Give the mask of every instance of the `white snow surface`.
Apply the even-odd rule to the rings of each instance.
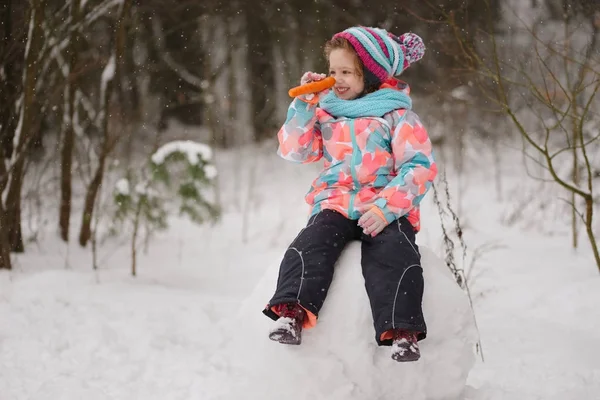
[[[68,247],[56,237],[56,205],[44,204],[43,222],[23,224],[25,237],[31,237],[36,226],[36,242],[27,242],[27,252],[14,255],[14,271],[0,271],[0,400],[124,400],[353,399],[562,400],[600,399],[600,277],[583,234],[578,251],[570,249],[568,206],[522,208],[532,189],[559,205],[564,194],[554,186],[539,186],[528,177],[519,153],[502,152],[503,200],[498,200],[491,178],[491,152],[484,145],[467,152],[468,174],[460,177],[449,173],[450,186],[461,205],[455,207],[461,218],[468,250],[466,265],[485,361],[472,353],[473,323],[466,300],[437,256],[443,254],[439,216],[428,195],[422,209],[422,229],[416,238],[423,255],[425,283],[424,309],[430,335],[420,343],[422,360],[401,365],[390,358],[390,347],[377,348],[359,264],[358,246],[348,246],[337,267],[334,281],[317,327],[306,332],[301,346],[289,347],[268,341],[268,332],[275,323],[260,313],[273,292],[277,268],[286,248],[305,223],[307,212],[303,197],[319,166],[289,164],[274,155],[272,147],[220,153],[217,162],[224,213],[218,225],[197,226],[183,219],[173,219],[171,227],[138,254],[138,277],[131,278],[128,237],[99,241],[98,269],[93,271],[90,250],[78,247],[75,238],[80,219],[73,218],[73,241]],[[439,151],[440,167],[449,166]],[[252,160],[254,168],[238,169]],[[518,223],[507,225],[507,214]]]
[[[247,300],[237,308],[211,296],[153,285],[102,279],[89,273],[58,270],[41,272],[11,283],[3,273],[2,294],[11,301],[0,303],[0,317],[9,323],[1,333],[2,353],[0,392],[12,399],[122,399],[141,398],[164,399],[237,399],[312,399],[327,393],[327,399],[399,399],[408,396],[414,399],[454,399],[462,393],[469,372],[475,361],[473,349],[475,333],[467,300],[440,259],[426,249],[422,249],[425,278],[427,282],[424,304],[430,335],[421,344],[422,359],[418,362],[401,364],[390,359],[391,347],[376,347],[371,314],[360,267],[360,244],[352,243],[339,261],[335,278],[317,327],[304,332],[302,346],[286,346],[270,341],[266,335],[275,323],[260,313],[276,282],[278,265],[273,263]],[[218,318],[214,316],[235,309],[230,318]]]

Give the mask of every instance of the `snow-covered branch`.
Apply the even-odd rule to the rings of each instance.
[[[101,107],[98,116],[98,124],[101,124],[101,122],[105,117],[107,111],[105,107],[107,97],[111,94],[106,92],[109,84],[114,78],[116,70],[116,56],[113,52],[103,71],[101,79],[100,90],[100,103]]]
[[[94,23],[95,21],[109,13],[110,9],[117,6],[122,7],[124,0],[107,0],[97,6],[88,13],[83,21],[83,25],[88,26]],[[84,8],[86,2],[82,2],[81,8]]]

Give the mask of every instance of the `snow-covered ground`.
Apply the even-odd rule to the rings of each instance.
[[[38,232],[36,243],[28,244],[27,253],[15,257],[15,270],[0,272],[0,400],[115,399],[310,399],[422,399],[452,392],[468,362],[447,366],[440,349],[469,335],[468,323],[464,332],[444,328],[463,316],[449,312],[441,316],[449,286],[427,294],[431,333],[422,344],[423,360],[412,364],[396,364],[370,342],[370,326],[362,308],[346,319],[338,308],[351,297],[351,290],[333,287],[327,319],[309,333],[303,346],[292,349],[265,340],[269,321],[260,313],[261,293],[267,291],[284,250],[304,223],[307,211],[302,199],[317,167],[292,165],[275,157],[273,145],[250,153],[219,153],[217,161],[226,211],[219,225],[198,227],[175,219],[168,231],[160,234],[138,258],[138,278],[129,277],[129,242],[115,239],[105,241],[99,251],[99,270],[93,271],[90,252],[72,243],[68,248],[57,239],[52,223]],[[460,179],[460,215],[468,250],[466,259],[484,359],[477,355],[464,392],[456,398],[468,400],[524,399],[591,400],[600,398],[600,279],[584,236],[578,253],[569,248],[568,219],[557,207],[530,207],[526,197],[539,185],[527,178],[518,154],[503,154],[504,202],[497,201],[490,167],[469,162],[469,172]],[[431,194],[423,208],[423,229],[417,241],[438,268],[435,254],[443,256],[440,222]],[[423,366],[444,366],[453,377],[433,391],[426,387],[436,381]],[[360,279],[349,272],[338,275],[341,284],[360,286]],[[440,288],[441,273],[425,272],[430,287]],[[549,200],[560,195],[555,187],[547,186]],[[508,226],[503,221],[521,213],[518,223]],[[455,190],[459,185],[455,175],[449,174],[450,187]],[[478,159],[490,159],[478,148]],[[243,160],[248,168],[237,168]],[[353,265],[348,256],[344,266]]]

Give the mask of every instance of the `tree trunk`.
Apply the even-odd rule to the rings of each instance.
[[[77,29],[72,29],[70,35],[68,52],[69,74],[67,78],[68,82],[66,109],[66,118],[63,118],[64,130],[63,144],[61,156],[61,199],[59,213],[60,234],[63,241],[68,242],[69,238],[69,228],[71,212],[72,184],[72,164],[75,136],[73,122],[74,124],[74,113],[76,85],[74,81],[74,69],[77,62],[77,49],[76,45],[77,37]],[[80,0],[71,0],[71,23],[73,27],[79,20]]]
[[[17,79],[15,76],[15,69],[12,60],[5,58],[10,50],[10,46],[13,45],[12,22],[12,0],[7,0],[0,9],[0,20],[3,26],[3,31],[2,35],[3,39],[0,43],[0,53],[4,58],[1,65],[5,74],[4,79],[0,79],[0,91],[3,95],[3,101],[0,105],[0,269],[12,269],[10,254],[10,247],[8,239],[8,229],[5,210],[2,201],[2,195],[8,183],[8,173],[4,159],[10,158],[13,150],[12,139],[12,135],[16,126],[16,121],[14,107],[16,96],[16,87]]]
[[[2,201],[0,201],[0,269],[12,269],[10,254],[10,247],[8,239],[8,229],[6,229],[6,215]],[[8,174],[5,167],[3,149],[0,147],[0,196],[6,187]]]
[[[594,199],[592,195],[585,198],[586,208],[586,216],[585,220],[586,230],[592,249],[593,254],[599,271],[600,273],[600,252],[596,238],[593,229],[593,217],[594,203]]]
[[[8,240],[8,231],[5,227],[5,214],[4,207],[0,201],[0,269],[12,269],[12,266],[10,254],[10,246]]]
[[[93,178],[88,187],[83,212],[79,238],[79,244],[85,248],[91,236],[91,226],[97,195],[102,184],[104,175],[106,160],[116,144],[119,136],[111,137],[109,130],[109,123],[110,100],[113,92],[115,79],[120,76],[121,65],[124,58],[125,45],[126,41],[126,25],[132,3],[132,0],[124,0],[119,11],[119,15],[115,29],[114,48],[113,55],[105,68],[102,79],[101,86],[103,86],[101,102],[101,107],[103,114],[102,124],[103,140],[101,151],[97,168]]]
[[[23,252],[24,248],[21,227],[21,192],[25,169],[26,157],[21,153],[25,153],[34,135],[33,130],[36,126],[36,96],[35,87],[39,71],[38,52],[45,35],[41,28],[45,6],[45,0],[32,0],[29,19],[29,28],[27,40],[27,51],[25,55],[25,61],[23,83],[23,97],[15,139],[16,147],[13,157],[14,166],[10,174],[8,192],[6,198],[5,220],[9,243],[12,251],[17,252]]]
[[[142,209],[142,204],[140,199],[138,197],[138,200],[134,222],[131,246],[132,263],[131,266],[131,273],[134,278],[137,274],[137,240],[140,227],[140,221]]]
[[[579,217],[577,211],[577,205],[576,203],[578,199],[576,194],[573,192],[571,195],[571,200],[572,204],[571,215],[572,241],[572,246],[574,249],[578,248],[578,221]],[[573,168],[572,179],[575,186],[579,186],[578,162],[577,151],[576,147],[574,147],[572,157],[573,155]]]
[[[140,98],[138,89],[137,74],[133,51],[135,45],[133,36],[126,35],[126,47],[132,50],[124,53],[122,69],[120,67],[119,90],[120,104],[127,114],[128,118],[137,126],[142,118],[141,115],[142,112]],[[126,163],[128,171],[134,158],[135,147],[134,146],[136,137],[133,132],[128,130],[125,145]]]
[[[12,139],[17,123],[15,108],[16,101],[18,96],[18,88],[22,82],[17,70],[14,57],[7,57],[11,52],[17,46],[16,41],[20,39],[15,37],[13,30],[13,9],[11,0],[7,0],[0,9],[0,22],[3,26],[3,39],[0,43],[0,54],[3,58],[1,66],[4,71],[4,78],[0,80],[0,93],[2,93],[2,102],[0,105],[0,145],[3,159],[11,157],[13,150],[13,144]]]
[[[83,212],[82,223],[80,231],[79,242],[81,246],[85,247],[91,236],[91,226],[95,205],[95,201],[103,180],[106,157],[108,155],[108,151],[103,149],[99,161],[94,177],[88,187],[85,200]],[[108,138],[104,139],[108,141]]]
[[[566,86],[570,93],[571,101],[571,106],[573,115],[571,118],[573,132],[572,137],[573,144],[572,151],[572,181],[575,186],[579,188],[578,159],[578,150],[576,144],[579,143],[577,133],[577,127],[579,119],[577,116],[578,106],[578,97],[576,84],[572,82],[571,76],[571,72],[569,68],[569,61],[572,55],[570,23],[571,19],[571,6],[569,0],[563,0],[562,5],[565,41],[565,53],[563,57],[564,72],[566,79]],[[571,210],[571,231],[572,248],[578,248],[578,216],[576,207],[577,195],[572,191],[571,196],[572,209]]]

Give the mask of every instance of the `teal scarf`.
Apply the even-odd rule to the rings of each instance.
[[[387,88],[380,89],[359,98],[351,100],[345,100],[338,98],[332,90],[320,100],[319,105],[326,112],[335,117],[359,118],[360,117],[382,117],[389,112],[398,109],[411,109],[412,105],[412,101],[406,93],[392,89]]]

